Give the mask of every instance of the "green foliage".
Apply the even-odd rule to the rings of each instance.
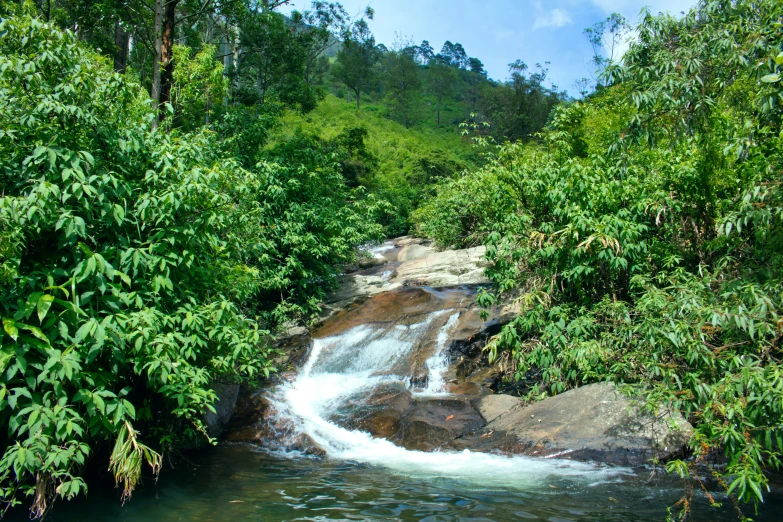
[[[411,124],[418,100],[418,94],[421,84],[419,69],[415,61],[415,49],[411,46],[396,49],[384,54],[384,71],[386,76],[384,82],[387,88],[386,102],[393,116],[406,127]]]
[[[312,110],[323,94],[308,82],[308,67],[312,67],[313,48],[329,35],[327,28],[319,26],[305,26],[305,21],[300,13],[294,11],[290,23],[282,14],[258,8],[254,3],[242,5],[234,20],[241,38],[242,58],[230,71],[235,90],[234,94],[237,101],[247,105],[262,104],[275,101],[304,112]],[[297,29],[292,31],[291,24]]]
[[[363,186],[372,194],[391,203],[392,209],[384,213],[382,221],[386,227],[385,234],[390,237],[407,233],[410,226],[409,213],[423,203],[430,194],[435,182],[444,178],[451,178],[477,161],[475,153],[462,138],[454,134],[434,129],[406,128],[379,115],[378,106],[366,104],[358,111],[342,100],[327,96],[315,110],[305,115],[288,112],[283,119],[283,126],[273,131],[270,140],[270,149],[280,142],[287,142],[298,135],[317,137],[323,145],[337,156],[342,174],[349,184]]]
[[[444,243],[469,244],[484,238],[497,292],[515,294],[521,313],[486,346],[491,359],[504,358],[512,378],[530,383],[529,398],[558,393],[583,383],[610,380],[637,385],[653,410],[666,403],[682,410],[695,426],[692,448],[697,463],[723,452],[726,466],[715,471],[729,493],[746,502],[761,503],[768,481],[765,471],[780,468],[783,451],[783,369],[781,365],[781,311],[783,307],[783,144],[780,83],[773,81],[783,37],[781,3],[773,2],[702,2],[682,20],[645,14],[639,28],[639,42],[632,45],[622,65],[607,64],[607,73],[615,84],[587,101],[557,108],[539,146],[501,145],[485,168],[441,187],[435,200],[416,215],[419,228]],[[683,474],[696,474],[695,465],[676,461],[668,467]],[[484,306],[494,302],[496,295],[481,295]],[[462,191],[471,189],[470,202]]]
[[[174,53],[174,59],[177,64],[174,74],[174,86],[172,92],[172,102],[177,118],[177,126],[185,130],[192,130],[210,122],[216,109],[221,110],[224,101],[228,93],[228,82],[221,63],[215,60],[216,48],[208,44],[192,57],[192,50],[186,46],[175,45],[173,49]]]
[[[357,110],[361,105],[361,95],[370,85],[374,75],[373,67],[379,58],[379,53],[375,45],[375,40],[365,20],[361,19],[353,24],[343,32],[343,44],[337,56],[337,60],[333,68],[332,74],[349,88],[355,95]]]
[[[111,71],[105,60],[85,49],[72,35],[31,17],[9,17],[0,21],[0,187],[0,284],[0,424],[7,427],[0,460],[0,501],[11,506],[28,497],[34,517],[45,515],[55,496],[68,499],[87,490],[81,474],[88,456],[103,444],[114,444],[109,467],[128,498],[146,463],[157,474],[163,453],[208,439],[201,418],[217,399],[212,384],[267,376],[275,370],[269,360],[268,332],[282,321],[309,317],[343,263],[353,259],[355,244],[380,237],[381,227],[373,222],[378,203],[346,188],[334,157],[293,144],[279,148],[281,164],[262,158],[258,147],[237,158],[231,156],[249,135],[227,131],[228,123],[238,114],[250,121],[253,111],[227,112],[212,129],[196,128],[207,107],[222,79],[208,48],[191,63],[183,47],[176,95],[183,114],[173,116],[194,132],[152,130],[155,116],[145,92],[134,82]],[[251,132],[266,136],[264,117]]]
[[[270,321],[277,323],[292,319],[308,319],[320,310],[319,305],[326,293],[336,285],[336,276],[344,265],[354,260],[356,245],[383,237],[383,227],[375,221],[378,215],[387,210],[387,204],[373,195],[367,195],[361,190],[351,190],[346,186],[337,154],[315,137],[298,134],[269,148],[265,155],[269,160],[259,164],[261,183],[269,197],[260,202],[265,217],[261,220],[258,240],[251,236],[243,238],[244,245],[257,245],[246,250],[246,254],[260,270],[261,285],[260,306],[268,312]]]

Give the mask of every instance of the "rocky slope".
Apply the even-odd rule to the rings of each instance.
[[[644,412],[641,402],[627,397],[611,383],[591,384],[533,404],[523,404],[519,398],[497,392],[503,389],[500,367],[489,365],[480,348],[515,312],[512,302],[498,305],[484,322],[475,304],[475,294],[480,285],[488,283],[483,275],[483,248],[437,252],[429,245],[413,238],[402,238],[375,250],[375,265],[344,275],[340,289],[329,298],[327,319],[310,333],[302,332],[288,340],[287,348],[293,367],[306,362],[314,339],[327,340],[371,333],[368,343],[388,342],[389,336],[411,345],[374,375],[379,383],[343,399],[338,408],[331,411],[328,421],[343,428],[365,432],[410,450],[470,450],[599,461],[625,465],[640,465],[654,459],[665,460],[684,453],[692,428],[678,412],[661,411],[654,415]],[[242,393],[225,437],[229,441],[257,443],[286,451],[297,451],[317,455],[325,452],[307,435],[298,431],[290,419],[281,414],[269,388]],[[350,366],[370,345],[357,345],[357,353],[337,354],[346,347],[334,342],[323,350],[336,361],[328,371],[340,372],[340,365]],[[439,393],[425,393],[434,377],[443,381]],[[296,386],[296,370],[283,373],[282,377],[294,383],[282,386]],[[446,366],[434,376],[433,359],[442,360]],[[384,349],[377,349],[373,357],[384,356]],[[406,328],[416,333],[405,337]]]

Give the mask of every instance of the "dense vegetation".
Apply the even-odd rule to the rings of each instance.
[[[9,507],[27,497],[36,518],[45,514],[55,496],[70,498],[86,490],[82,474],[86,461],[97,453],[129,497],[147,463],[157,473],[164,453],[209,440],[201,418],[216,400],[212,384],[255,378],[275,370],[270,361],[269,332],[282,322],[310,317],[342,266],[356,257],[355,245],[383,237],[375,214],[386,209],[376,198],[346,184],[336,157],[318,148],[304,149],[293,143],[265,152],[262,141],[274,119],[263,106],[223,107],[222,65],[204,56],[180,60],[172,90],[173,106],[188,105],[166,118],[168,130],[154,124],[162,115],[149,104],[149,95],[131,76],[114,73],[110,63],[77,41],[75,35],[25,14],[0,21],[0,182],[1,264],[0,307],[0,422],[3,426],[0,466],[0,500]],[[209,97],[192,92],[210,84]]]
[[[654,410],[668,402],[688,415],[696,430],[691,443],[695,459],[668,463],[669,469],[698,479],[697,463],[725,457],[725,466],[713,470],[730,492],[745,501],[761,502],[768,482],[766,471],[779,469],[783,455],[783,375],[781,361],[783,286],[783,95],[780,73],[783,62],[783,4],[776,1],[703,1],[682,19],[644,13],[634,42],[620,64],[607,64],[603,78],[607,87],[586,100],[558,107],[538,144],[505,143],[497,147],[486,167],[440,186],[437,197],[416,213],[419,230],[450,246],[486,243],[498,292],[514,295],[523,310],[487,347],[491,358],[503,360],[511,378],[524,384],[530,398],[557,393],[584,383],[606,380],[639,385]],[[488,305],[498,296],[487,293],[479,300]],[[687,498],[679,505],[687,515]]]
[[[320,147],[335,154],[346,182],[349,186],[362,187],[392,205],[380,216],[386,235],[392,237],[406,234],[411,226],[409,215],[422,202],[431,196],[438,181],[454,178],[465,170],[474,169],[482,160],[459,134],[433,128],[421,127],[409,129],[384,117],[382,104],[364,103],[360,110],[328,94],[313,111],[303,115],[295,111],[286,111],[281,120],[281,125],[271,131],[266,149],[273,151],[283,143],[297,141]]]
[[[128,498],[144,470],[159,472],[163,456],[209,440],[202,418],[215,402],[214,384],[251,380],[275,371],[270,338],[281,325],[312,319],[343,266],[356,258],[358,244],[415,229],[445,246],[487,245],[495,291],[478,297],[486,306],[505,293],[517,299],[522,311],[486,348],[531,399],[602,379],[628,383],[656,410],[669,403],[687,414],[697,429],[691,445],[696,459],[668,463],[670,471],[698,478],[697,463],[726,461],[714,471],[730,492],[745,501],[762,501],[768,470],[778,469],[783,451],[783,373],[781,365],[783,278],[783,79],[783,7],[776,0],[704,0],[683,19],[643,14],[637,38],[621,62],[603,52],[629,33],[625,21],[616,15],[586,31],[600,72],[595,91],[577,103],[546,82],[546,69],[515,61],[506,82],[493,81],[459,43],[446,42],[437,54],[428,42],[378,45],[364,17],[351,20],[339,4],[315,1],[309,10],[285,17],[276,10],[286,1],[55,0],[0,3],[0,411],[0,502],[7,508],[26,501],[36,518],[45,515],[56,497],[70,498],[87,490],[83,474],[90,459],[109,469]]]

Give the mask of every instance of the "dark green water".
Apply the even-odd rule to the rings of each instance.
[[[329,460],[275,457],[243,445],[225,445],[207,451],[191,465],[165,470],[157,484],[148,481],[123,508],[119,503],[117,489],[93,487],[87,499],[57,504],[51,520],[58,522],[161,521],[203,522],[303,520],[379,520],[472,521],[539,520],[553,522],[582,521],[663,521],[666,516],[666,506],[674,504],[683,493],[681,480],[658,476],[649,481],[650,471],[624,476],[611,483],[595,484],[543,477],[537,485],[524,491],[483,488],[479,485],[458,482],[441,477],[410,477],[376,467]],[[721,509],[711,508],[703,495],[695,494],[691,520],[718,521],[737,521],[736,512],[728,500]],[[754,519],[760,521],[783,521],[783,496],[775,491]],[[12,518],[22,520],[24,513],[17,511]]]

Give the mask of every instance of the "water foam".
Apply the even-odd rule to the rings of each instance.
[[[383,328],[366,325],[356,327],[336,336],[315,340],[311,354],[295,381],[289,385],[278,388],[274,400],[278,415],[294,423],[297,431],[308,435],[325,450],[328,457],[378,466],[407,475],[455,479],[482,487],[529,488],[539,485],[546,476],[583,480],[586,484],[600,482],[624,474],[627,470],[557,459],[542,459],[463,451],[426,452],[406,450],[385,439],[375,438],[365,432],[343,428],[328,419],[350,399],[369,393],[379,384],[393,380],[408,382],[409,376],[388,374],[390,370],[413,350],[416,339],[434,319],[447,311],[430,313],[421,323]],[[444,350],[449,331],[456,323],[459,313],[453,313],[438,333],[436,352],[427,364],[431,372],[429,389],[434,393],[442,393],[442,375],[446,367]]]
[[[448,395],[445,391],[445,384],[444,374],[448,368],[449,360],[446,350],[449,334],[459,319],[460,312],[456,312],[451,315],[447,321],[439,331],[436,340],[436,348],[434,353],[426,362],[428,373],[427,387],[423,390],[414,394],[429,396]]]

